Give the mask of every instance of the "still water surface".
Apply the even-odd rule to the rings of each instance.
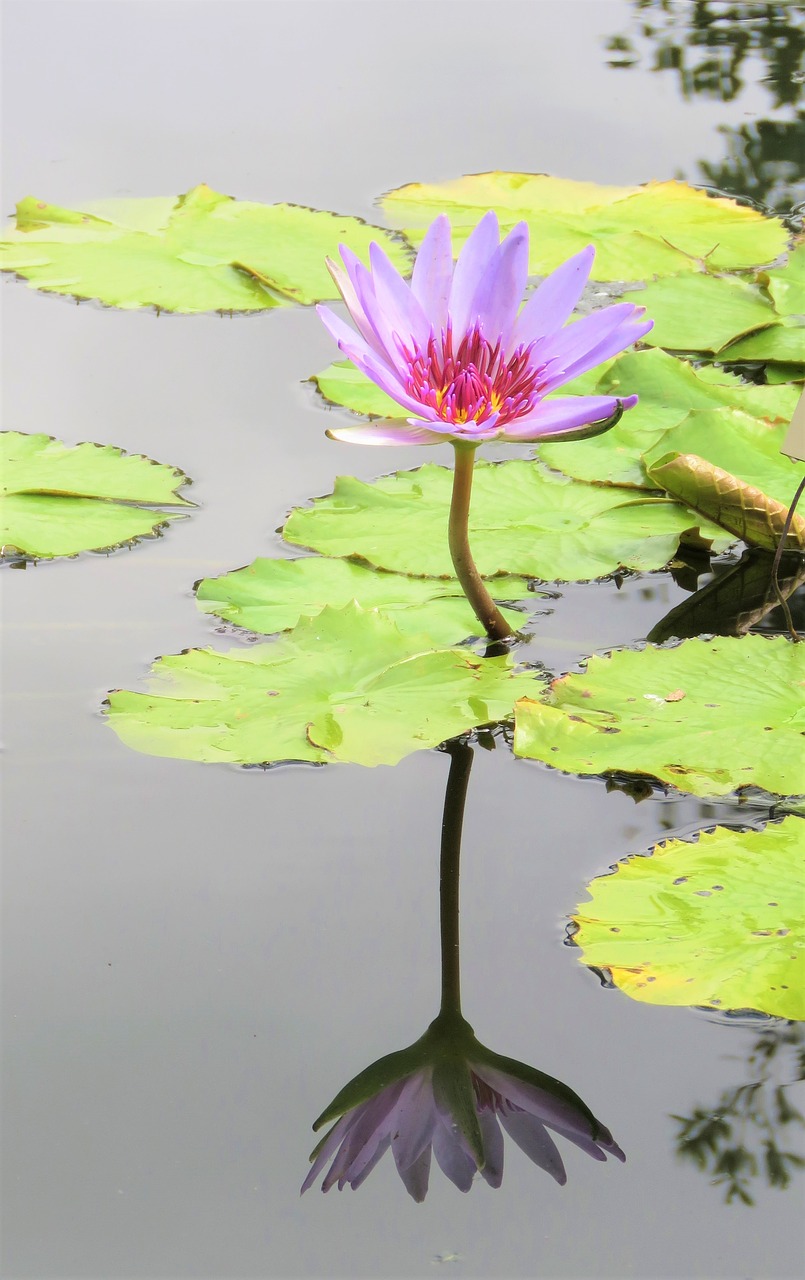
[[[153,657],[193,645],[237,643],[194,608],[193,581],[283,551],[274,531],[291,505],[330,490],[335,475],[419,465],[422,450],[353,450],[324,439],[325,416],[302,381],[332,359],[331,343],[311,310],[291,309],[246,319],[172,318],[80,307],[6,283],[5,427],[113,443],[182,467],[193,479],[194,515],[135,550],[5,574],[6,744],[3,983],[3,1275],[9,1277],[499,1277],[791,1277],[801,1270],[802,1191],[756,1189],[756,1207],[723,1206],[721,1192],[674,1154],[674,1122],[740,1081],[755,1032],[689,1011],[641,1006],[599,984],[563,943],[565,924],[592,875],[671,832],[686,834],[729,813],[683,797],[643,801],[495,753],[478,751],[467,804],[462,889],[464,1011],[485,1043],[565,1080],[612,1130],[629,1160],[600,1166],[565,1145],[569,1184],[560,1189],[508,1143],[503,1188],[461,1194],[435,1170],[425,1204],[410,1202],[387,1156],[358,1193],[297,1195],[313,1141],[309,1125],[336,1091],[368,1062],[417,1038],[436,1011],[438,996],[438,845],[448,758],[432,751],[371,773],[344,766],[247,771],[148,758],[126,750],[104,724],[98,708],[110,687],[136,687]],[[725,155],[724,132],[790,118],[763,81],[763,61],[748,55],[734,100],[680,95],[673,74],[608,67],[604,40],[634,23],[634,6],[615,0],[521,3],[371,3],[31,0],[6,6],[6,206],[28,192],[67,205],[105,196],[170,194],[203,182],[246,199],[292,201],[372,217],[372,198],[395,185],[500,167],[625,184],[682,174],[695,182]],[[665,575],[565,589],[536,627],[531,655],[564,670],[592,651],[638,641],[686,593]]]

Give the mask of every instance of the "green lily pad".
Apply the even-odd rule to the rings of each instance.
[[[470,539],[478,571],[489,578],[500,572],[551,580],[587,580],[613,573],[620,567],[656,570],[674,556],[683,534],[697,527],[705,540],[724,548],[731,539],[681,506],[663,499],[637,498],[612,489],[575,482],[548,472],[537,463],[514,460],[498,464],[476,463],[470,519]],[[416,576],[453,577],[446,535],[453,471],[429,463],[415,471],[395,473],[368,484],[352,477],[338,477],[334,493],[292,513],[282,532],[285,540],[334,557],[354,556],[377,567]]]
[[[591,900],[577,908],[575,942],[582,948],[584,964],[608,971],[615,985],[637,1001],[658,1005],[694,1005],[726,1010],[754,1010],[785,1019],[805,1020],[805,896],[802,889],[801,858],[805,829],[801,818],[791,816],[760,831],[736,831],[722,826],[700,834],[695,843],[675,838],[655,847],[648,856],[635,855],[615,865],[613,873],[593,879],[587,890]]]
[[[781,316],[805,316],[805,243],[800,243],[790,254],[784,266],[760,273],[760,278],[773,300],[777,313]]]
[[[334,362],[311,379],[321,396],[330,403],[341,406],[368,417],[398,417],[403,413],[402,408],[364,374],[350,360]]]
[[[288,302],[306,303],[338,297],[324,260],[335,255],[342,242],[364,257],[372,240],[380,241],[399,270],[406,271],[410,262],[406,247],[390,233],[353,218],[287,204],[268,205],[236,200],[202,184],[177,199],[113,200],[90,203],[79,210],[63,209],[29,197],[18,204],[15,224],[0,241],[0,268],[25,277],[34,288],[100,301],[121,308],[155,307],[161,310],[184,312],[265,310]]]
[[[757,333],[741,339],[723,349],[719,354],[721,361],[750,361],[759,360],[769,362],[800,366],[805,362],[805,323],[799,317],[789,316]]]
[[[153,694],[115,691],[109,697],[108,721],[126,745],[148,754],[199,761],[256,764],[286,761],[323,762],[334,759],[366,765],[394,764],[413,751],[433,747],[450,737],[510,716],[514,700],[536,685],[534,674],[514,673],[510,657],[482,658],[467,649],[434,649],[429,638],[403,635],[393,620],[375,611],[364,612],[354,602],[339,611],[328,607],[314,619],[303,619],[291,633],[276,641],[221,653],[198,649],[160,659],[153,667]]]
[[[194,505],[176,494],[177,489],[190,481],[182,471],[139,455],[128,455],[115,446],[85,443],[72,447],[44,434],[5,432],[0,433],[0,540],[4,553],[22,554],[41,559],[73,555],[86,550],[105,550],[156,532],[162,525],[180,515],[154,508],[155,504],[185,507]]]
[[[311,557],[292,560],[259,558],[247,567],[215,578],[202,579],[197,588],[197,599],[201,609],[259,633],[270,634],[293,628],[302,617],[315,616],[327,606],[342,608],[354,599],[365,609],[379,609],[395,620],[402,633],[429,637],[432,644],[454,644],[470,636],[480,636],[483,632],[457,581],[441,582],[376,571],[344,560]],[[489,583],[496,600],[523,600],[529,597],[528,584],[523,578],[496,578]],[[503,614],[514,629],[523,626],[524,614],[504,607]]]
[[[789,383],[797,383],[805,381],[805,363],[776,362],[767,364],[765,371],[766,382],[770,385],[777,385]]]
[[[712,270],[728,270],[773,262],[786,248],[788,239],[783,223],[724,197],[714,198],[679,181],[651,182],[641,187],[618,187],[566,180],[547,175],[489,171],[435,184],[413,183],[388,193],[379,201],[392,224],[404,228],[410,241],[420,244],[426,227],[438,213],[447,213],[454,227],[454,247],[457,251],[485,212],[494,208],[506,232],[522,219],[531,226],[530,273],[546,274],[591,242],[597,246],[593,277],[601,281],[634,280],[696,269],[704,258]]]
[[[516,705],[515,754],[579,774],[628,773],[645,774],[699,796],[725,795],[750,784],[786,796],[803,791],[803,737],[805,733],[805,646],[795,645],[785,638],[748,635],[740,638],[690,639],[673,648],[614,651],[609,657],[590,657],[585,673],[568,675],[554,681],[541,700],[529,699]]]
[[[594,439],[539,446],[540,458],[563,473],[585,481],[649,488],[657,487],[648,477],[643,458],[662,439],[664,451],[695,452],[729,469],[735,469],[711,451],[708,428],[711,420],[705,411],[718,409],[738,411],[726,418],[724,436],[729,437],[732,423],[740,449],[746,448],[753,432],[778,451],[797,403],[797,388],[763,386],[747,383],[719,368],[707,365],[699,369],[660,350],[626,353],[615,360],[588,393],[626,396],[635,393],[640,397],[638,405],[626,413],[614,429]],[[685,440],[693,432],[696,436],[696,447],[676,445],[676,428],[684,422]],[[747,427],[748,437],[740,430],[746,415],[761,421]]]
[[[662,435],[654,446],[646,451],[643,462],[652,480],[655,466],[666,453],[696,454],[780,502],[789,504],[800,481],[805,475],[805,464],[797,464],[780,452],[790,425],[785,420],[772,424],[736,410],[718,409],[690,413],[684,420]]]
[[[714,354],[720,353],[737,339],[773,324],[779,319],[774,307],[759,286],[736,278],[727,278],[689,272],[654,281],[628,297],[646,307],[648,314],[654,321],[654,327],[642,340],[646,345],[679,351],[699,351]]]

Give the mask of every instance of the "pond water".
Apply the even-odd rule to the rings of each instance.
[[[568,1186],[558,1187],[509,1142],[503,1187],[461,1194],[435,1170],[425,1204],[412,1203],[387,1156],[357,1193],[299,1196],[316,1116],[343,1084],[371,1061],[418,1038],[436,1011],[439,991],[438,853],[448,757],[433,750],[371,772],[347,765],[248,770],[152,758],[126,749],[105,724],[99,708],[109,688],[136,688],[154,656],[194,645],[239,644],[195,608],[193,582],[284,550],[274,531],[292,505],[329,490],[341,471],[365,477],[423,462],[422,450],[356,450],[325,439],[326,416],[303,381],[333,358],[330,340],[310,308],[239,319],[173,318],[79,306],[6,282],[5,427],[115,444],[183,468],[199,510],[134,550],[34,566],[5,576],[6,776],[3,863],[3,1275],[9,1277],[289,1277],[294,1276],[791,1277],[802,1269],[802,1189],[753,1184],[754,1207],[723,1203],[723,1190],[676,1154],[674,1117],[714,1107],[725,1088],[744,1082],[759,1026],[638,1003],[603,987],[565,944],[565,927],[589,880],[625,854],[735,815],[735,807],[660,794],[637,805],[626,793],[477,748],[464,825],[462,919],[464,1011],[484,1043],[566,1081],[612,1130],[628,1162],[600,1164],[567,1147]],[[745,158],[762,121],[782,132],[796,117],[769,87],[767,59],[749,52],[733,99],[688,92],[674,70],[654,72],[650,39],[635,66],[612,68],[607,38],[638,29],[638,8],[618,0],[407,3],[29,0],[6,6],[6,205],[29,192],[67,206],[102,197],[179,193],[201,181],[246,199],[291,201],[377,219],[371,201],[390,187],[500,167],[620,184],[677,176],[699,183],[736,155],[743,190],[792,204],[803,171]],[[535,627],[529,655],[564,671],[592,652],[641,640],[688,592],[665,574],[561,589]]]

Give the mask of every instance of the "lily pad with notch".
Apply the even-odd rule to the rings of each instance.
[[[166,511],[165,506],[185,508],[195,505],[177,494],[178,488],[191,482],[182,471],[140,455],[131,455],[114,446],[89,443],[70,446],[45,434],[28,434],[12,431],[0,433],[0,537],[4,555],[46,559],[92,550],[107,550],[157,533],[168,522],[182,517],[181,511]]]

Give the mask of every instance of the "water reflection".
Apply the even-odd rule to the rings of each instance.
[[[562,1157],[551,1134],[560,1135],[599,1161],[610,1155],[624,1161],[624,1153],[582,1100],[566,1084],[522,1062],[499,1055],[479,1042],[461,1012],[459,941],[459,861],[464,808],[474,749],[464,741],[453,740],[444,747],[451,760],[443,814],[440,873],[441,995],[440,1013],[417,1042],[374,1063],[349,1082],[315,1122],[314,1130],[336,1121],[311,1154],[312,1167],[302,1187],[303,1193],[325,1172],[321,1189],[359,1187],[389,1148],[407,1191],[419,1203],[427,1194],[432,1154],[447,1177],[464,1193],[469,1190],[478,1171],[492,1188],[502,1185],[504,1155],[503,1129],[537,1166],[563,1185],[567,1179]]]
[[[805,1118],[790,1102],[787,1091],[794,1082],[805,1079],[805,1028],[799,1023],[780,1023],[764,1028],[752,1045],[746,1063],[746,1082],[734,1088],[723,1091],[715,1105],[708,1108],[697,1107],[690,1116],[672,1116],[679,1127],[675,1139],[678,1154],[708,1176],[713,1184],[723,1188],[726,1202],[739,1201],[749,1206],[755,1203],[749,1189],[753,1182],[762,1178],[769,1187],[788,1188],[793,1171],[805,1165],[801,1155],[783,1148],[797,1127],[805,1127]]]
[[[716,566],[716,575],[703,587],[669,611],[648,633],[647,640],[653,643],[660,643],[673,638],[681,639],[706,634],[739,636],[761,626],[765,630],[783,630],[785,621],[774,613],[779,605],[772,577],[772,556],[764,551],[746,550],[737,563]],[[800,553],[787,553],[781,557],[778,578],[780,593],[785,601],[792,600],[791,612],[794,625],[799,631],[805,627],[805,593],[794,594],[805,584],[805,563]]]
[[[771,209],[785,212],[805,199],[805,184],[798,161],[805,139],[805,114],[796,110],[805,81],[805,12],[800,6],[785,4],[683,2],[676,0],[634,0],[630,29],[607,39],[608,65],[621,70],[650,62],[653,72],[674,72],[681,96],[689,101],[698,96],[733,103],[745,88],[747,69],[752,61],[760,65],[760,80],[767,88],[774,113],[787,112],[789,119],[761,120],[735,128],[723,126],[720,130],[726,141],[726,158],[718,163],[698,162],[703,179],[717,189],[747,197]]]

